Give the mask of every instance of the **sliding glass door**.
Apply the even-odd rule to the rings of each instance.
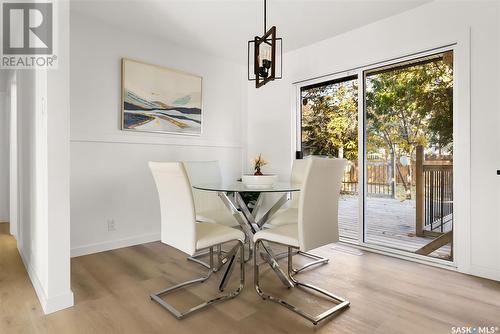
[[[339,224],[341,237],[345,240],[371,247],[423,255],[448,260],[453,260],[453,50],[447,50],[408,58],[374,66],[369,66],[324,80],[316,80],[299,86],[299,119],[297,147],[305,156],[312,155],[342,157],[348,160],[342,183],[341,198],[339,205]]]

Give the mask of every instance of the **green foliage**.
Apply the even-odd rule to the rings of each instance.
[[[453,139],[453,85],[452,52],[442,53],[442,57],[396,67],[368,74],[366,80],[366,111],[367,153],[385,153],[385,159],[390,154],[397,156],[404,154],[411,157],[415,150],[416,145],[433,146],[438,149],[451,152]],[[303,105],[302,110],[302,138],[303,148],[306,154],[338,156],[341,149],[348,160],[356,160],[358,150],[357,89],[357,79],[308,89],[302,92]]]
[[[366,111],[368,152],[377,152],[381,147],[397,155],[404,154],[412,155],[417,145],[422,145],[426,147],[430,144],[440,149],[445,148],[450,150],[452,142],[453,117],[452,104],[452,87],[453,81],[452,68],[444,60],[435,60],[392,69],[367,76]]]
[[[302,109],[302,140],[304,149],[308,154],[334,156],[339,156],[339,149],[342,149],[344,157],[351,160],[356,159],[358,147],[357,142],[357,82],[354,80],[351,81],[305,90],[302,96],[307,102]]]

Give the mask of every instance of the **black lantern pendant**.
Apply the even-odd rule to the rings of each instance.
[[[264,35],[261,37],[256,36],[254,39],[248,42],[248,80],[252,81],[256,80],[256,88],[258,88],[273,80],[282,78],[281,74],[282,68],[282,38],[276,38],[276,28],[274,25],[267,31],[266,20],[266,0],[264,0]]]

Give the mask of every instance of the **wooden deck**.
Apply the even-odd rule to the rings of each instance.
[[[367,235],[366,242],[412,252],[414,252],[431,241],[432,238],[417,237],[415,234],[415,200],[409,200],[401,201],[396,199],[378,198],[368,198],[366,205],[367,206],[366,215]],[[339,204],[339,221],[340,235],[347,238],[356,239],[358,231],[358,196],[342,195]],[[447,245],[432,253],[430,256],[448,259],[450,258],[451,249],[450,245]]]

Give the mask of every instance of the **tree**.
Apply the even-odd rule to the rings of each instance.
[[[304,90],[302,96],[303,100],[302,117],[302,140],[304,148],[309,154],[319,155],[336,156],[342,155],[349,160],[353,160],[357,159],[358,142],[357,123],[357,82],[354,80],[343,82]]]
[[[428,62],[401,67],[367,76],[367,88],[366,99],[368,143],[380,144],[380,138],[385,144],[385,148],[400,154],[412,155],[417,145],[424,145],[431,144],[442,148],[449,147],[453,141],[452,134],[453,127],[452,94],[453,79],[451,66],[447,62],[440,60],[432,60]],[[370,145],[368,150],[377,150],[381,146]]]
[[[439,55],[420,59],[416,62],[402,64],[368,73],[366,77],[365,101],[366,119],[366,150],[368,154],[382,155],[385,160],[391,161],[401,175],[400,166],[395,163],[402,155],[413,157],[417,145],[432,146],[439,151],[452,152],[453,134],[453,61],[452,52],[446,52]],[[356,160],[358,151],[358,111],[357,80],[350,80],[303,89],[302,94],[303,103],[302,112],[302,141],[304,150],[310,154],[336,156],[343,154],[348,160]],[[408,195],[410,185],[403,180]]]
[[[452,97],[453,85],[452,62],[449,58],[450,54],[444,54],[442,59],[432,59],[418,63],[401,66],[372,74],[368,74],[367,79],[366,107],[367,131],[367,151],[374,153],[383,150],[391,155],[390,159],[394,161],[401,155],[413,156],[417,145],[427,146],[430,144],[436,147],[440,152],[443,148],[451,151],[453,139],[453,110]],[[403,180],[404,185],[409,195],[409,185]],[[400,174],[399,165],[396,165]]]

